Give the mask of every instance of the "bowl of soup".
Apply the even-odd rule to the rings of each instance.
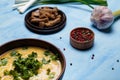
[[[63,54],[57,47],[50,43],[42,40],[34,39],[19,39],[17,40],[11,41],[0,46],[0,80],[61,80],[64,74],[65,69],[66,65],[66,61],[64,56]]]

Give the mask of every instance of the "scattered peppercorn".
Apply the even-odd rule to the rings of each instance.
[[[95,55],[93,53],[91,59],[94,59]]]
[[[116,61],[119,62],[119,60]]]
[[[114,70],[114,68],[111,69]]]
[[[63,48],[64,51],[67,49]]]
[[[72,66],[72,63],[70,63],[70,66]]]
[[[62,37],[59,38],[62,39]]]

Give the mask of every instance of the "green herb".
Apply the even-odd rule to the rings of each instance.
[[[54,55],[52,55],[50,56],[51,60],[59,60],[58,54]]]
[[[27,80],[31,77],[38,74],[38,69],[42,67],[42,63],[40,62],[36,59],[37,55],[37,53],[33,52],[30,54],[29,54],[27,58],[18,57],[15,61],[14,59],[13,66],[14,64],[14,69],[12,70],[10,70],[10,76],[11,74],[14,78],[14,80],[19,80],[21,77],[23,80]]]
[[[25,1],[21,0],[17,1],[19,0],[15,0],[15,6],[14,4],[13,8],[17,8],[18,7],[23,6],[28,3],[31,5],[27,6],[26,6],[22,8],[18,8],[18,10],[20,13],[24,13],[26,10],[27,9],[31,6],[35,6],[37,4],[42,4],[40,3],[45,4],[60,4],[65,3],[78,2],[82,4],[88,5],[89,7],[93,9],[94,8],[90,5],[92,4],[96,5],[107,6],[107,1],[105,0],[34,0],[28,1],[30,0],[23,0]],[[16,4],[17,3],[19,4]]]
[[[55,77],[55,73],[53,72],[49,74],[49,79],[53,79]]]
[[[8,60],[7,58],[2,58],[0,61],[0,66],[5,66],[7,64]]]
[[[31,70],[27,71],[29,70],[25,70],[22,75],[22,78],[26,80],[30,79],[28,78],[34,76],[33,71]],[[38,73],[37,71],[36,75]],[[27,75],[26,76],[26,74],[27,74]]]
[[[51,4],[55,4],[66,3],[75,2],[79,2],[83,4],[87,5],[92,8],[94,8],[90,5],[92,4],[97,5],[107,6],[107,1],[105,0],[39,0],[35,3],[37,4],[38,3]]]
[[[47,71],[47,75],[49,75],[51,71],[48,67]]]
[[[13,70],[12,70],[9,72],[10,74],[11,75],[14,77],[14,80],[20,80],[20,75],[17,71]]]
[[[36,52],[32,52],[32,54],[29,54],[28,57],[35,58],[37,57],[37,53]]]
[[[7,70],[5,70],[4,73],[4,75],[9,75],[11,73]]]
[[[44,64],[49,64],[50,62],[50,60],[46,60],[44,57],[42,60],[43,65]]]
[[[13,50],[10,54],[10,56],[23,56],[17,51]]]
[[[22,46],[22,50],[27,50],[28,48],[28,46],[24,46],[23,48]]]
[[[44,55],[47,56],[51,55],[50,54],[50,52],[51,51],[48,50],[44,51]]]

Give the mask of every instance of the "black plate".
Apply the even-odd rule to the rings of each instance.
[[[51,27],[49,27],[45,28],[47,27],[41,28],[31,23],[29,18],[30,18],[32,12],[37,10],[40,8],[35,8],[37,9],[32,10],[26,14],[25,19],[25,24],[28,29],[33,32],[41,34],[49,34],[57,32],[61,30],[65,27],[66,21],[66,15],[64,14],[65,13],[60,10],[58,10],[58,13],[62,15],[62,19],[61,19],[60,23],[57,24]],[[52,8],[51,6],[50,8]]]

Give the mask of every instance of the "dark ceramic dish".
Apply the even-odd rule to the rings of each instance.
[[[56,47],[52,44],[48,42],[42,40],[34,39],[18,39],[20,40],[15,40],[7,43],[1,46],[0,47],[0,55],[7,51],[18,47],[29,46],[35,46],[43,48],[48,49],[54,53],[57,53],[61,62],[62,68],[61,72],[57,79],[57,80],[61,80],[65,70],[66,66],[66,61],[64,56],[62,52]]]
[[[66,15],[64,14],[65,13],[60,10],[58,10],[58,12],[62,17],[61,21],[59,21],[61,22],[53,26],[49,27],[45,28],[47,27],[41,28],[31,23],[30,20],[31,13],[39,9],[40,8],[37,8],[27,13],[25,17],[25,24],[28,29],[33,32],[40,34],[49,34],[57,32],[61,30],[65,27],[66,23]],[[52,8],[51,6],[50,8]]]

